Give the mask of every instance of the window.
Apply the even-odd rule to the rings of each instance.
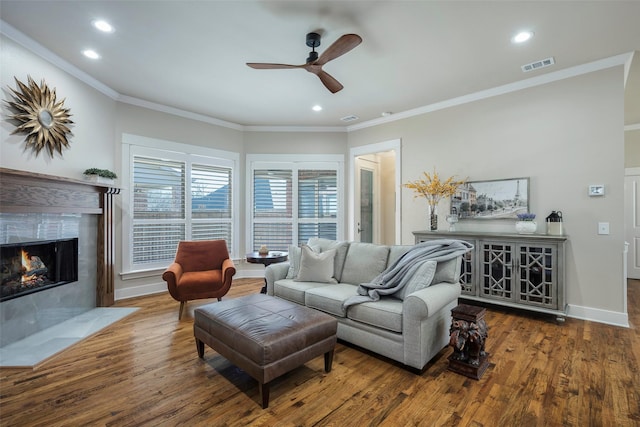
[[[132,145],[128,147],[128,172],[126,176],[130,190],[128,200],[130,214],[123,219],[124,255],[123,263],[131,271],[165,267],[174,260],[177,244],[181,240],[225,239],[230,253],[235,249],[234,214],[234,172],[235,162],[227,159],[169,151]]]
[[[175,253],[178,241],[186,239],[186,203],[185,199],[186,177],[186,166],[184,162],[171,161],[138,156],[133,156],[133,217],[132,244],[132,265],[139,265],[171,260]]]
[[[341,207],[342,193],[338,184],[342,179],[342,163],[335,161],[320,162],[298,161],[272,163],[258,161],[249,161],[252,189],[250,224],[251,228],[249,248],[255,252],[262,245],[266,245],[269,249],[286,251],[290,244],[301,244],[307,242],[309,238],[315,236],[330,239],[341,239]]]

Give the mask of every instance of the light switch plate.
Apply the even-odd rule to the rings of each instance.
[[[603,196],[605,193],[605,189],[604,185],[600,184],[596,185],[589,185],[589,196]]]

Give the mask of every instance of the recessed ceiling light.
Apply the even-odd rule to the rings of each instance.
[[[103,32],[110,33],[114,31],[114,30],[113,26],[106,21],[102,20],[94,20],[92,23],[94,27]]]
[[[314,105],[312,108],[312,110],[317,112],[322,111],[322,107],[319,105]]]
[[[393,112],[386,111],[384,112],[382,112],[381,115],[383,117],[387,117],[393,114],[391,113]]]
[[[521,31],[512,38],[512,42],[515,43],[522,43],[527,41],[532,37],[534,33],[530,31]]]
[[[96,52],[94,50],[88,49],[82,52],[85,56],[91,59],[99,59],[100,57],[100,55]]]

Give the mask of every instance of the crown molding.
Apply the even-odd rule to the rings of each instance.
[[[152,102],[137,98],[124,95],[119,95],[116,101],[124,103],[149,109],[189,119],[207,123],[240,131],[243,131],[245,127],[239,124],[192,112],[165,105]]]
[[[607,69],[616,66],[626,66],[628,60],[633,54],[633,52],[610,57],[538,76],[512,83],[454,98],[440,102],[394,114],[390,116],[376,119],[349,126],[347,129],[349,132],[424,114],[497,96],[578,76],[596,71]]]
[[[327,127],[318,126],[314,127],[310,126],[244,126],[244,131],[259,132],[326,132],[328,133],[333,132],[337,132],[342,133],[347,132],[347,127],[335,127],[325,126]]]

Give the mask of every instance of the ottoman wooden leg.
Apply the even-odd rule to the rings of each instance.
[[[262,404],[262,408],[265,409],[268,407],[269,401],[269,383],[259,383],[260,399],[261,397]]]
[[[325,372],[329,373],[330,371],[331,373],[334,350],[330,350],[332,351],[327,352],[324,354],[324,358]]]
[[[204,354],[204,342],[196,338],[196,344],[198,355],[201,358],[203,358]]]

